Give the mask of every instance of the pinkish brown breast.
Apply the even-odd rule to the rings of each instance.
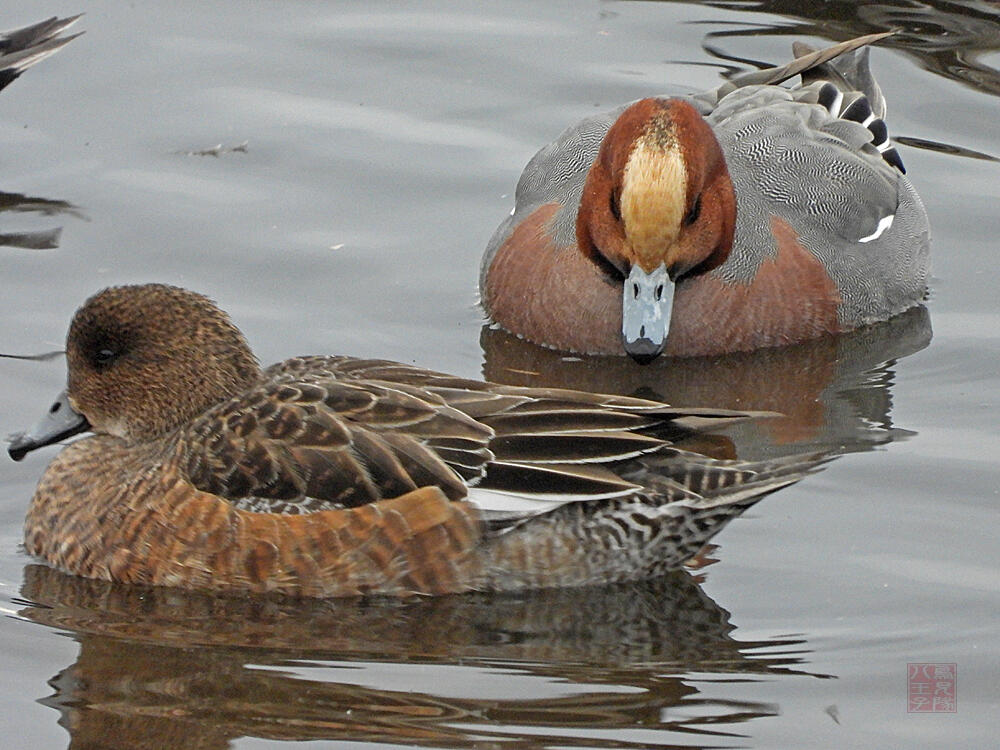
[[[750,283],[728,282],[709,274],[683,281],[677,288],[668,340],[665,353],[674,356],[706,355],[790,344],[842,331],[837,312],[841,301],[839,290],[819,260],[800,243],[797,233],[784,219],[771,215],[770,228],[776,244],[776,255],[765,257]]]

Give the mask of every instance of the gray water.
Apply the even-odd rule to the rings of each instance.
[[[264,363],[311,352],[386,357],[473,377],[660,396],[674,403],[777,409],[787,417],[730,433],[723,446],[748,457],[817,448],[844,453],[822,472],[767,499],[720,534],[708,567],[640,585],[502,597],[464,596],[406,602],[283,602],[132,589],[80,581],[34,564],[19,548],[21,522],[33,488],[55,448],[0,465],[0,666],[0,746],[12,748],[245,748],[420,745],[432,747],[813,747],[996,747],[1000,668],[997,522],[1000,452],[994,413],[1000,381],[1000,324],[995,266],[1000,188],[999,155],[1000,5],[986,2],[881,3],[459,2],[53,2],[28,5],[0,0],[0,29],[86,10],[83,36],[0,93],[0,236],[61,230],[56,249],[1,246],[0,352],[33,353],[60,348],[70,315],[85,297],[107,284],[162,280],[208,293],[234,316]],[[629,362],[568,359],[483,328],[476,287],[479,254],[510,206],[517,176],[534,151],[580,117],[648,94],[713,87],[721,70],[787,60],[793,38],[822,42],[890,28],[904,29],[872,54],[888,102],[890,131],[932,218],[934,271],[927,307],[860,334],[782,351],[638,367]],[[33,422],[65,382],[64,362],[0,360],[2,431],[11,433]],[[907,663],[955,663],[959,686],[955,713],[907,714]]]

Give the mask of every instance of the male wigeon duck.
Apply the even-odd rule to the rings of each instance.
[[[873,34],[818,51],[796,43],[796,59],[786,66],[738,75],[717,89],[685,97],[644,99],[573,125],[531,159],[518,181],[514,210],[492,236],[481,265],[481,300],[490,319],[510,332],[550,348],[589,354],[628,354],[644,364],[662,352],[676,356],[707,355],[788,344],[885,320],[919,303],[925,294],[930,242],[928,218],[884,126],[885,100],[869,69],[867,45],[890,34]],[[777,85],[798,74],[802,84],[790,88]]]
[[[4,88],[16,79],[28,68],[56,52],[83,32],[60,38],[60,34],[76,22],[81,16],[78,15],[66,18],[53,17],[39,23],[0,33],[0,89]]]
[[[220,590],[271,591],[318,597],[379,593],[398,595],[593,584],[647,577],[684,563],[728,521],[766,494],[799,480],[823,459],[815,456],[754,463],[715,460],[671,446],[681,438],[752,415],[746,412],[672,408],[658,402],[556,389],[534,389],[467,380],[403,364],[338,356],[295,357],[262,370],[240,331],[210,299],[167,285],[110,287],[89,299],[74,316],[67,338],[68,386],[41,423],[9,446],[13,457],[88,429],[96,433],[65,448],[47,468],[30,505],[25,526],[25,550],[65,572],[111,581]]]

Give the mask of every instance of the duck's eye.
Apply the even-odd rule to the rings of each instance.
[[[701,197],[699,194],[696,198],[692,206],[684,218],[684,225],[689,226],[697,220],[700,214],[701,202]]]
[[[107,367],[109,365],[119,356],[119,352],[113,349],[106,347],[102,347],[95,352],[93,358],[94,365],[99,368]]]

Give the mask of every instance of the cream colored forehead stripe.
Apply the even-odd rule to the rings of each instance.
[[[620,211],[629,243],[639,263],[648,272],[656,268],[663,259],[665,251],[676,241],[686,209],[687,172],[683,153],[677,141],[646,135],[638,140],[625,166],[620,201]]]

